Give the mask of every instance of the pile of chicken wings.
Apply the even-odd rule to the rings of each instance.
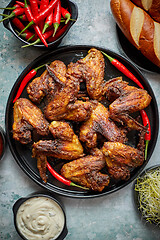
[[[110,184],[111,178],[116,181],[127,180],[130,178],[130,172],[135,168],[143,164],[145,143],[144,138],[147,129],[136,119],[131,116],[131,113],[137,112],[147,107],[150,103],[151,97],[146,90],[131,86],[120,77],[115,78],[108,81],[104,80],[105,62],[102,53],[93,47],[84,58],[79,60],[75,63],[70,63],[67,67],[62,61],[58,60],[53,61],[50,65],[46,65],[46,69],[41,76],[34,79],[27,85],[27,91],[29,98],[20,98],[15,102],[14,107],[13,138],[23,144],[27,144],[32,143],[32,157],[37,159],[37,166],[39,170],[40,176],[44,182],[47,182],[46,167],[47,162],[50,158],[65,162],[60,171],[61,175],[70,180],[94,191],[101,191]],[[128,144],[127,134],[132,130],[138,131],[139,141],[136,148]],[[41,137],[38,141],[33,140],[33,130]],[[44,101],[45,105],[41,110],[39,104]],[[104,104],[107,100],[109,105]]]

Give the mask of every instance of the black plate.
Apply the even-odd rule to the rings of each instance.
[[[160,68],[154,64],[149,60],[138,50],[131,44],[122,32],[118,26],[117,24],[116,27],[117,37],[120,45],[126,56],[141,69],[144,70],[148,70],[146,71],[160,73]]]
[[[149,224],[154,224],[158,226],[160,227],[160,225],[157,225],[158,224],[153,221],[149,222],[148,220],[147,222],[144,216],[142,216],[142,213],[140,209],[139,196],[139,192],[137,191],[135,191],[135,187],[137,183],[137,179],[142,177],[143,179],[143,175],[144,177],[146,173],[154,171],[157,169],[160,169],[160,165],[157,165],[150,167],[144,170],[138,177],[135,181],[133,185],[133,196],[136,209],[139,215],[144,222],[145,220],[145,225],[146,223]]]
[[[127,60],[123,57],[109,50],[104,49],[97,47],[96,48],[103,51],[122,62],[139,80],[144,87],[152,97],[151,103],[146,110],[147,113],[150,120],[151,128],[152,138],[149,145],[148,153],[148,157],[142,166],[135,169],[131,174],[131,178],[127,181],[122,181],[117,183],[113,183],[101,192],[87,191],[78,189],[74,187],[69,187],[59,182],[55,179],[48,173],[48,180],[47,185],[43,183],[39,175],[36,165],[36,160],[31,158],[31,148],[23,145],[15,141],[12,137],[13,111],[13,104],[12,102],[14,98],[18,88],[22,80],[28,71],[40,65],[53,61],[57,59],[62,60],[67,66],[71,61],[75,62],[79,59],[84,57],[92,46],[68,46],[66,47],[62,47],[58,49],[51,52],[45,54],[39,57],[30,64],[26,68],[20,75],[14,85],[9,96],[6,109],[6,117],[5,121],[6,125],[6,132],[8,140],[9,145],[12,153],[18,164],[28,176],[41,186],[51,191],[65,196],[81,198],[86,198],[102,196],[106,194],[111,193],[125,186],[131,182],[142,170],[149,160],[151,156],[155,146],[157,139],[159,124],[158,110],[156,100],[153,92],[147,80],[143,76],[139,70],[135,67]],[[133,86],[135,84],[129,80],[122,74],[105,58],[106,64],[105,79],[108,80],[117,76],[123,76],[123,79],[130,82]],[[22,94],[22,97],[28,98],[28,96],[25,89]],[[45,70],[43,69],[38,72],[37,76],[41,74]],[[54,167],[57,170],[59,166],[58,165]],[[132,145],[136,144],[133,141]]]

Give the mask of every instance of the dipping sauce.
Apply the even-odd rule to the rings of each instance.
[[[32,197],[34,198],[30,198],[23,203],[22,204],[17,211],[16,220],[17,227],[22,236],[28,240],[41,240],[39,239],[47,240],[56,239],[61,233],[64,227],[65,221],[65,219],[63,211],[59,205],[59,204],[50,198],[44,197]]]

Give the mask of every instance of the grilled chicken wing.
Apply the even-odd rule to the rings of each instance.
[[[70,180],[88,188],[95,191],[102,191],[109,184],[110,180],[109,176],[107,174],[103,174],[100,172],[105,166],[105,161],[104,157],[102,153],[99,149],[93,149],[90,155],[83,157],[65,164],[63,166],[61,170],[61,175]]]
[[[89,117],[92,111],[92,102],[87,101],[85,102],[80,100],[76,100],[74,103],[70,103],[66,108],[66,112],[64,114],[56,116],[56,120],[67,120],[77,122],[86,121]]]
[[[45,111],[45,115],[47,119],[51,120],[51,121],[59,119],[59,117],[67,112],[67,108],[68,104],[75,101],[77,97],[80,87],[80,83],[78,77],[77,79],[72,77],[72,75],[67,73],[66,76],[66,80],[62,86],[59,91],[56,92],[53,98],[46,107]]]
[[[32,141],[31,136],[31,130],[35,129],[38,134],[44,136],[49,134],[49,124],[45,118],[41,110],[36,106],[29,100],[24,98],[20,98],[16,102],[15,101],[13,114],[14,118],[14,122],[12,127],[13,131],[13,138],[18,141],[19,141],[23,144],[26,144]]]
[[[42,99],[46,96],[47,96],[48,100],[51,100],[55,93],[55,92],[59,91],[62,85],[65,84],[66,80],[65,76],[66,72],[66,68],[65,64],[62,61],[56,60],[54,61],[53,61],[41,75],[40,77],[35,78],[32,82],[28,84],[27,88],[27,92],[29,96],[30,99],[35,103],[40,103]],[[52,77],[49,73],[49,71],[52,72]]]
[[[110,114],[110,118],[118,122],[124,123],[131,129],[142,130],[143,126],[133,119],[129,114],[134,112],[139,111],[145,108],[149,105],[151,101],[151,97],[147,92],[146,90],[137,88],[132,86],[129,86],[127,82],[123,81],[121,77],[113,79],[107,82],[109,83],[108,84],[106,88],[106,95],[108,99],[108,100],[112,102],[109,107]]]
[[[38,142],[33,144],[33,150],[32,148],[33,156],[34,158],[38,155],[43,154],[41,155],[51,156],[56,158],[68,160],[72,160],[83,156],[83,148],[77,136],[72,129],[68,123],[61,121],[53,121],[49,127],[50,131],[54,137],[56,139],[52,140],[41,140]]]
[[[104,89],[105,84],[104,77],[104,72],[105,64],[103,56],[100,51],[94,48],[93,48],[91,49],[90,49],[86,57],[77,61],[76,63],[70,63],[68,66],[68,74],[71,74],[74,79],[78,79],[82,82],[85,81],[88,94],[89,95],[91,99],[97,100],[101,100],[101,99],[105,93],[105,87]]]
[[[123,143],[127,140],[126,135],[126,131],[123,129],[118,128],[114,122],[110,119],[109,118],[109,112],[107,108],[100,103],[97,102],[97,105],[94,110],[93,110],[89,119],[81,125],[79,137],[82,142],[85,142],[87,147],[91,148],[96,147],[97,143],[97,133],[99,133],[104,136],[107,140],[112,141],[116,141],[123,142]]]
[[[126,180],[130,178],[130,170],[139,166],[141,166],[144,160],[144,151],[142,151],[139,149],[137,149],[119,142],[105,142],[104,145],[101,150],[105,156],[107,166],[109,174],[111,175],[111,177],[117,180]]]

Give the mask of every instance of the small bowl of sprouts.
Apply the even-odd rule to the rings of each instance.
[[[151,224],[155,224],[160,227],[160,165],[157,165],[147,169],[143,172],[141,174],[136,180],[134,184],[134,195],[136,204],[140,213],[142,217],[146,222]]]

